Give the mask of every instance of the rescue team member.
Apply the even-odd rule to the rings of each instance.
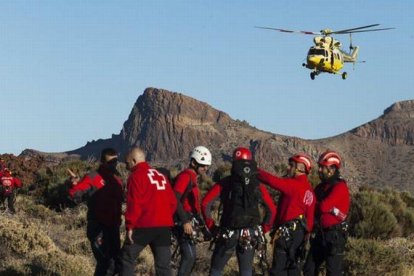
[[[176,232],[178,243],[180,247],[181,259],[178,271],[178,275],[190,275],[196,260],[196,241],[198,234],[197,232],[204,228],[204,222],[202,219],[200,205],[200,191],[198,185],[199,177],[207,172],[208,168],[212,162],[212,156],[209,150],[203,146],[196,146],[190,154],[190,162],[189,167],[177,175],[174,185],[174,189],[178,202],[176,216],[177,230]],[[203,231],[205,241],[211,239],[211,233],[209,236],[209,232]]]
[[[156,275],[171,275],[171,266],[170,268],[171,254],[170,248],[171,242],[171,232],[170,228],[174,225],[173,216],[176,210],[177,202],[176,198],[169,182],[166,177],[148,164],[145,160],[145,154],[140,148],[133,148],[126,157],[126,162],[127,168],[130,172],[127,184],[127,208],[125,214],[126,238],[121,252],[122,268],[121,275],[135,275],[134,269],[136,264],[136,260],[140,252],[149,244],[154,257]]]
[[[278,213],[275,224],[276,228],[274,239],[273,260],[270,275],[300,275],[300,270],[297,258],[298,250],[304,241],[306,235],[307,239],[313,227],[314,218],[315,198],[310,182],[307,177],[311,169],[311,160],[308,155],[301,153],[293,156],[289,158],[289,165],[287,169],[288,178],[281,178],[272,175],[259,168],[258,179],[271,187],[280,191],[281,193],[278,204]]]
[[[256,163],[252,157],[252,153],[246,148],[239,147],[234,150],[231,175],[222,179],[214,185],[204,197],[201,206],[203,215],[207,225],[211,232],[216,234],[215,246],[211,262],[210,275],[221,275],[222,271],[236,248],[239,270],[239,274],[243,276],[248,275],[252,275],[252,267],[256,247],[261,246],[266,242],[264,238],[264,233],[269,231],[272,226],[276,213],[276,208],[269,194],[264,185],[260,184],[256,177],[257,169]],[[220,222],[220,226],[216,226],[211,213],[211,208],[214,200],[220,199],[223,208]],[[259,204],[262,204],[265,209],[265,216],[261,222],[259,210]]]
[[[322,263],[326,260],[327,275],[342,275],[343,271],[343,258],[345,245],[347,237],[348,226],[345,220],[348,214],[350,205],[350,194],[346,182],[340,177],[341,159],[337,152],[328,150],[321,155],[318,162],[319,166],[318,170],[321,183],[315,188],[316,200],[316,221],[319,227],[315,227],[315,237],[311,241],[311,248],[305,266],[304,275],[318,275],[319,269]]]
[[[1,177],[4,171],[5,168],[6,170],[6,164],[4,159],[0,157],[0,177]]]
[[[21,188],[22,186],[21,180],[17,178],[12,176],[12,172],[7,168],[4,168],[0,177],[0,197],[1,203],[5,208],[5,202],[7,199],[7,204],[8,210],[10,214],[14,214],[15,213],[15,209],[14,205],[16,197],[16,189]]]
[[[119,263],[118,256],[120,252],[120,236],[121,212],[121,207],[123,200],[123,194],[122,183],[120,179],[117,175],[117,166],[118,158],[116,150],[110,148],[106,148],[101,151],[100,165],[97,171],[86,175],[80,180],[76,176],[71,179],[73,185],[69,190],[69,196],[73,199],[76,204],[86,200],[88,202],[87,225],[87,237],[91,244],[92,251],[97,262],[94,275],[111,275],[115,273],[116,267]]]

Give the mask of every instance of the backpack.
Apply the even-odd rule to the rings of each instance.
[[[225,217],[228,218],[227,225],[232,228],[245,228],[257,226],[260,222],[259,201],[260,195],[259,186],[259,182],[257,178],[257,165],[255,161],[241,160],[237,160],[233,162],[233,164],[230,179],[230,185],[227,197],[225,204],[228,210],[228,215]]]

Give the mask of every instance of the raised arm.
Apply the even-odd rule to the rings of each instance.
[[[265,233],[271,230],[272,227],[275,219],[277,210],[275,205],[269,193],[263,184],[260,184],[259,187],[262,197],[262,202],[265,209],[265,215],[262,224],[264,234]]]
[[[201,209],[206,225],[210,231],[212,230],[215,224],[215,222],[213,218],[212,217],[211,210],[212,204],[213,204],[215,200],[219,199],[222,190],[222,186],[218,183],[217,183],[213,185],[213,186],[207,193],[204,197],[201,204]]]
[[[261,169],[258,169],[258,179],[263,183],[269,186],[282,192],[282,193],[291,194],[295,192],[293,184],[295,183],[295,180],[291,178],[281,178],[273,175]]]

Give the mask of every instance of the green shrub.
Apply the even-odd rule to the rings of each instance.
[[[35,190],[33,193],[37,200],[38,201],[51,208],[57,210],[61,210],[69,206],[73,206],[73,203],[68,198],[68,189],[71,185],[70,181],[68,181],[70,176],[67,170],[70,169],[76,174],[81,177],[89,171],[95,168],[98,165],[79,160],[71,160],[73,161],[64,162],[58,166],[52,167],[42,168],[37,172]]]
[[[414,208],[410,205],[413,198],[408,192],[400,192],[389,189],[378,190],[371,187],[361,187],[359,191],[352,196],[352,201],[349,219],[351,226],[351,233],[357,237],[366,238],[379,238],[384,239],[394,237],[406,237],[414,233]]]
[[[412,208],[414,208],[414,196],[409,193],[410,192],[405,191],[403,192],[401,192],[400,195],[403,201],[406,203],[407,207]]]
[[[388,238],[393,231],[397,223],[397,220],[393,214],[390,206],[379,200],[379,194],[375,192],[362,191],[364,192],[359,192],[352,197],[352,204],[349,218],[351,226],[351,233],[357,237],[372,238]]]

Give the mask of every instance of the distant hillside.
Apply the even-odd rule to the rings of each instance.
[[[215,166],[229,159],[229,155],[236,146],[249,146],[255,153],[255,157],[262,167],[272,169],[275,164],[286,162],[287,157],[297,152],[306,152],[316,159],[321,152],[328,148],[336,150],[340,153],[344,161],[343,175],[351,185],[360,185],[367,184],[379,187],[387,186],[414,191],[414,100],[395,103],[387,109],[381,117],[343,134],[325,139],[309,140],[275,134],[256,129],[244,121],[234,120],[227,114],[214,108],[207,104],[182,94],[154,88],[147,88],[137,100],[120,133],[109,139],[88,142],[85,146],[66,153],[79,155],[83,158],[98,156],[101,149],[108,146],[116,147],[123,156],[132,145],[142,147],[147,153],[150,161],[160,165],[181,167],[187,165],[189,152],[195,145],[205,145],[213,151]]]

